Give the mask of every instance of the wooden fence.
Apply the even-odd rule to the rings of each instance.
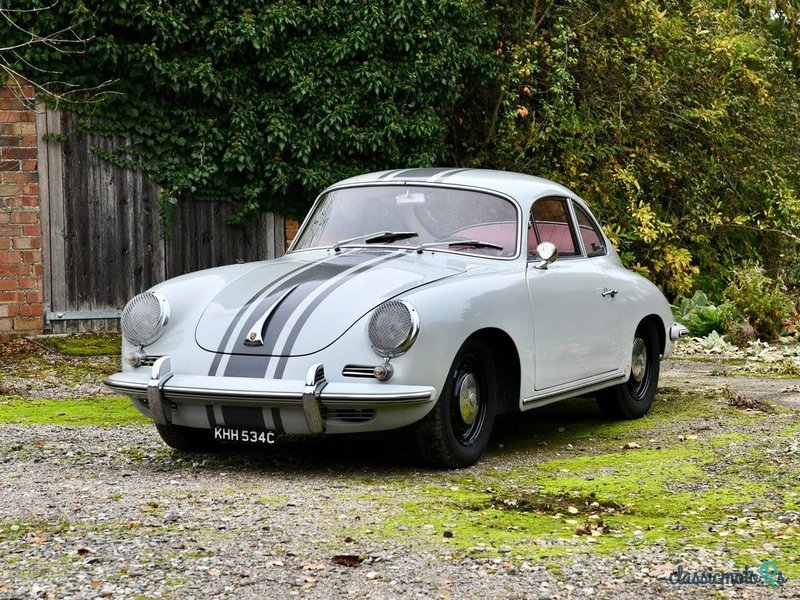
[[[39,171],[46,313],[45,319],[51,332],[117,329],[119,312],[130,297],[165,279],[195,270],[243,261],[273,258],[283,254],[285,247],[283,218],[264,213],[259,220],[243,226],[231,226],[226,222],[236,208],[229,204],[192,201],[178,203],[169,240],[162,235],[158,203],[159,189],[143,173],[123,169],[103,161],[90,150],[95,146],[111,152],[123,142],[118,139],[108,139],[93,135],[78,135],[61,142],[50,139],[39,143]],[[37,130],[40,135],[73,131],[76,117],[70,113],[45,110],[41,105],[37,113]]]

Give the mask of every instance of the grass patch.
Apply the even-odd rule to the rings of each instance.
[[[75,356],[95,356],[118,355],[121,347],[121,337],[119,333],[109,332],[111,333],[87,333],[64,335],[44,336],[37,338],[38,342],[49,349],[64,355]]]
[[[90,397],[66,400],[54,400],[38,398],[27,399],[16,396],[0,396],[0,423],[10,423],[23,425],[40,424],[58,425],[103,426],[142,424],[150,422],[135,409],[128,398],[116,396]]]

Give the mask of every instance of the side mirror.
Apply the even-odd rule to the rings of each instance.
[[[551,242],[541,242],[536,249],[536,253],[540,260],[532,266],[535,268],[543,270],[547,270],[549,264],[553,263],[558,257],[558,248]]]

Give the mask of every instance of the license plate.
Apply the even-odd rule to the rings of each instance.
[[[221,442],[241,443],[248,444],[275,444],[275,432],[267,430],[255,430],[239,428],[233,428],[221,426],[214,426],[214,440]]]

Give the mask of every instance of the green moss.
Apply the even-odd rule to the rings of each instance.
[[[84,333],[62,336],[43,336],[36,339],[39,343],[52,350],[61,354],[73,356],[92,356],[119,355],[121,346],[121,335],[117,333]]]
[[[0,422],[26,425],[35,424],[80,425],[108,426],[115,425],[144,424],[150,421],[136,411],[127,397],[89,397],[73,400],[27,399],[16,396],[0,396]]]

